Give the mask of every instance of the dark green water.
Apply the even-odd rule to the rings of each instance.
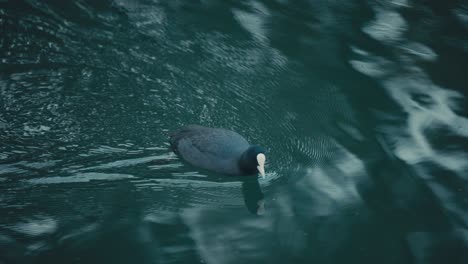
[[[466,97],[468,86],[468,3],[461,1],[364,0],[360,1],[158,1],[154,0],[76,1],[1,1],[0,9],[0,263],[331,263],[468,263],[468,110]],[[167,133],[189,123],[232,129],[268,149],[267,179],[230,178],[200,171],[181,162],[168,148]]]

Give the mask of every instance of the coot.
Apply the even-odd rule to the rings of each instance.
[[[223,174],[232,175],[252,175],[258,172],[263,178],[265,175],[264,165],[266,157],[264,148],[256,145],[251,145],[240,135],[233,131],[221,128],[212,128],[195,125],[190,125],[174,132],[170,136],[170,144],[175,153],[179,155],[182,159],[195,166]]]

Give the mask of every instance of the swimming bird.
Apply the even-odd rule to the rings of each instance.
[[[258,173],[264,178],[265,176],[265,149],[257,145],[250,145],[244,137],[233,131],[221,128],[213,128],[196,125],[188,125],[174,132],[170,136],[170,144],[175,153],[187,162],[195,166],[222,174],[231,175],[252,175]]]

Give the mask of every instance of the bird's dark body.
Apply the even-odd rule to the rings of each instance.
[[[233,131],[221,128],[210,128],[197,125],[189,125],[171,134],[170,139],[170,143],[172,148],[176,154],[189,163],[198,167],[220,173],[231,175],[244,175],[251,174],[256,172],[255,167],[243,166],[241,160],[244,153],[252,146],[240,135]]]

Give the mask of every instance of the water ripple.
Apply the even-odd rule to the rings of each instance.
[[[305,263],[380,262],[383,255],[388,263],[439,263],[437,256],[459,257],[461,264],[467,247],[466,185],[468,166],[468,125],[463,58],[468,50],[466,4],[429,1],[257,1],[239,2],[199,1],[78,1],[71,3],[29,0],[25,1],[0,1],[0,25],[2,29],[0,64],[0,263],[63,262],[63,255],[72,262],[95,262],[104,255],[107,262],[210,263]],[[168,132],[192,123],[235,130],[252,142],[267,147],[267,178],[226,177],[195,168],[181,161],[169,148]]]
[[[460,107],[459,100],[465,99],[461,93],[434,83],[426,71],[421,65],[420,61],[434,62],[437,58],[437,53],[424,44],[402,38],[410,29],[398,10],[393,7],[376,7],[377,18],[364,28],[364,31],[377,40],[389,46],[396,58],[392,59],[387,56],[377,55],[359,48],[354,48],[354,53],[358,59],[354,59],[349,62],[356,70],[378,81],[386,90],[391,97],[401,108],[404,113],[400,118],[399,127],[394,129],[391,124],[383,124],[383,133],[390,152],[406,163],[421,168],[417,171],[418,176],[426,180],[426,184],[440,202],[447,213],[447,217],[452,224],[454,229],[466,232],[466,220],[466,213],[462,210],[458,201],[453,199],[460,190],[445,182],[441,184],[442,178],[429,168],[437,167],[442,168],[456,175],[452,180],[459,181],[466,181],[465,175],[468,170],[468,160],[463,148],[451,140],[454,147],[449,150],[439,143],[450,135],[459,138],[458,142],[466,141],[468,136],[468,117],[459,114]],[[412,252],[421,263],[429,260],[428,252],[441,247],[440,240],[444,239],[453,243],[466,243],[466,239],[455,235],[456,231],[448,231],[444,233],[434,233],[430,232],[410,233],[408,239]],[[431,136],[438,133],[437,139]]]
[[[91,172],[87,173],[81,173],[76,175],[60,177],[60,176],[55,177],[51,177],[37,178],[26,180],[25,181],[32,184],[52,184],[71,183],[75,183],[95,181],[103,180],[107,181],[114,180],[119,180],[124,179],[135,178],[136,177],[131,175],[125,174],[114,174],[102,173]]]

